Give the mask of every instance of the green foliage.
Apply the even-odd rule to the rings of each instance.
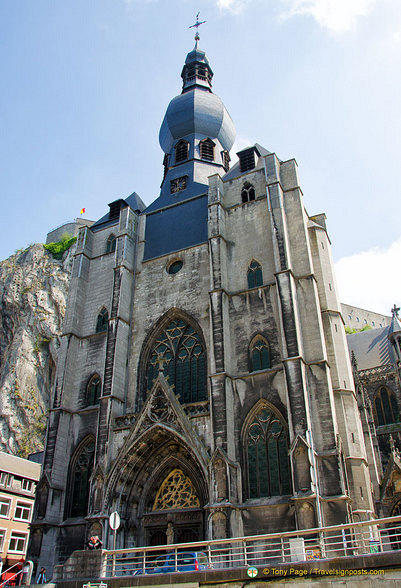
[[[61,260],[64,253],[66,251],[76,242],[77,238],[75,237],[71,237],[68,235],[63,235],[60,241],[54,242],[47,244],[43,244],[44,248],[52,254],[55,259]]]
[[[47,421],[47,416],[40,405],[38,391],[33,387],[26,390],[24,395],[21,394],[18,381],[16,381],[14,394],[18,408],[23,410],[25,416],[21,418],[20,433],[20,437],[18,443],[19,448],[17,454],[21,457],[26,457],[30,454],[43,449],[43,444]]]
[[[372,327],[368,324],[366,324],[363,328],[359,329],[357,329],[347,326],[344,327],[345,329],[346,334],[355,334],[355,333],[367,331],[372,329]]]

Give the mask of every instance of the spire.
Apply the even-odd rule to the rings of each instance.
[[[188,53],[181,75],[183,82],[182,94],[193,88],[198,87],[211,92],[213,72],[210,67],[209,62],[204,51],[200,50],[199,43],[200,38],[198,27],[207,21],[199,21],[199,11],[196,16],[196,23],[188,28],[196,28],[195,41],[195,46],[193,50]]]

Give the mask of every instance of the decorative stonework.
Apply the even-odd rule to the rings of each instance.
[[[195,508],[200,507],[200,502],[193,485],[190,479],[179,469],[174,469],[166,478],[160,487],[157,493],[152,510],[166,510],[176,508]]]

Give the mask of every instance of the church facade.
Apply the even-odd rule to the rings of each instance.
[[[369,457],[372,450],[363,429],[346,342],[324,215],[307,216],[295,160],[282,161],[257,143],[238,153],[239,161],[231,167],[229,153],[235,138],[234,124],[222,102],[212,91],[212,69],[196,38],[195,48],[188,54],[182,71],[183,91],[169,103],[159,136],[164,155],[164,177],[159,197],[147,208],[136,194],[110,203],[108,214],[91,226],[82,227],[78,236],[38,497],[31,535],[30,558],[50,570],[95,534],[109,547],[108,515],[117,510],[122,522],[117,537],[117,548],[258,534],[371,519],[375,513]]]

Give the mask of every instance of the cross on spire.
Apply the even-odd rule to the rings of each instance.
[[[189,26],[189,28],[196,28],[195,40],[198,41],[200,38],[199,34],[199,30],[198,30],[200,26],[201,25],[207,22],[205,21],[199,21],[199,16],[200,12],[198,12],[196,16],[196,23],[193,25]]]
[[[392,315],[393,317],[398,318],[398,313],[400,310],[400,308],[396,306],[396,304],[395,303],[392,309],[391,308]]]

